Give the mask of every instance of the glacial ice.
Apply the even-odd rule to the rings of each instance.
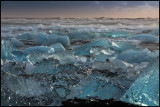
[[[61,43],[64,47],[70,46],[70,40],[68,36],[58,36],[56,39],[57,43]]]
[[[77,97],[83,99],[89,97],[93,97],[101,99],[109,99],[111,98],[118,99],[123,95],[124,91],[124,90],[119,87],[115,85],[108,81],[110,80],[105,76],[104,75],[97,72],[93,72],[89,77],[86,82],[86,84],[82,90],[80,91],[82,91],[81,95],[80,95]]]
[[[150,62],[148,66],[144,69],[140,75],[130,87],[126,92],[121,99],[121,101],[124,101],[130,103],[136,104],[142,106],[159,106],[159,57],[157,57],[152,61]]]
[[[44,33],[40,33],[36,35],[36,40],[37,44],[36,42],[37,45],[41,45],[46,41],[48,40],[48,36],[47,38],[48,35]]]
[[[40,62],[44,59],[48,59],[48,56],[51,54],[45,53],[30,53],[26,55],[26,58],[28,62],[34,65],[35,63]]]
[[[159,29],[157,29],[152,32],[151,33],[152,35],[159,36]]]
[[[35,39],[35,34],[29,33],[25,33],[16,37],[17,39],[26,40],[31,40]]]
[[[48,35],[47,39],[48,37],[47,41],[44,41],[42,45],[43,45],[46,46],[44,45],[48,46],[56,43],[60,43],[65,47],[71,46],[70,45],[70,40],[68,36],[62,36],[52,35],[53,34],[49,35]]]
[[[55,59],[59,60],[60,64],[73,64],[75,61],[75,57],[73,53],[74,52],[64,51],[62,52],[56,53],[52,55],[54,59]]]
[[[26,56],[23,51],[19,50],[20,51],[12,51],[11,54],[13,58],[14,61],[17,62],[21,62],[25,61],[26,62],[27,61]]]
[[[60,43],[59,43],[55,43],[57,44],[52,44],[51,46],[47,47],[55,50],[53,52],[49,52],[49,51],[45,53],[45,52],[40,53],[42,52],[33,53],[33,52],[27,54],[26,59],[27,57],[28,62],[32,63],[30,64],[35,64],[36,62],[40,62],[44,59],[47,59],[54,56],[51,54],[56,53],[58,53],[66,50],[65,49]]]
[[[52,54],[56,51],[53,50],[55,49],[50,47],[44,46],[36,46],[34,47],[30,47],[24,50],[25,55],[26,54],[33,53],[45,53]]]
[[[147,49],[144,49],[140,51],[139,49],[139,51],[137,50],[130,49],[125,51],[124,51],[121,53],[120,54],[117,58],[129,63],[135,63],[148,62],[153,58],[158,56],[159,55],[158,51],[156,52],[152,52]]]
[[[126,50],[132,49],[136,50],[140,50],[140,46],[138,46],[138,45],[131,42],[112,42],[112,46],[114,46],[110,48],[115,51],[115,52],[119,54],[120,53]]]
[[[68,37],[71,39],[69,40],[75,39],[79,39],[77,40],[83,39],[81,40],[92,39],[90,38],[94,35],[93,34],[86,32],[82,32],[74,31],[76,32],[72,32],[68,34]]]
[[[159,41],[159,37],[153,35],[147,34],[138,34],[140,35],[136,35],[134,36],[128,37],[128,39],[139,40],[141,42],[151,42],[158,43]]]
[[[78,47],[74,50],[74,54],[77,55],[90,55],[90,51],[91,47],[96,46],[109,47],[111,46],[111,41],[110,41],[106,39],[99,39],[95,40],[92,42],[86,44],[80,47]]]
[[[1,98],[2,106],[12,105],[15,106],[47,106],[45,105],[54,106],[61,105],[61,102],[68,99],[74,99],[75,97],[83,99],[91,98],[104,99],[108,99],[113,98],[117,100],[125,101],[131,103],[141,105],[159,106],[159,65],[158,67],[159,50],[153,52],[149,51],[150,45],[148,49],[142,49],[141,42],[146,42],[147,46],[152,42],[157,43],[153,45],[158,48],[157,44],[159,41],[159,32],[157,20],[148,18],[144,19],[109,19],[105,18],[95,19],[65,19],[59,18],[62,20],[56,19],[16,19],[3,19],[5,24],[9,22],[11,26],[3,26],[1,42],[1,83]],[[16,22],[16,27],[12,26],[13,20]],[[33,30],[32,32],[20,34],[23,32]],[[20,24],[20,27],[18,21],[24,22],[24,24]],[[34,24],[31,28],[28,24]],[[27,27],[23,25],[27,23]],[[151,60],[155,58],[152,62]]]
[[[133,67],[133,65],[131,64],[118,59],[112,59],[109,61],[123,69],[127,69],[129,67]]]
[[[124,37],[131,36],[131,32],[129,32],[121,30],[112,30],[112,31],[100,34],[100,36],[105,37],[115,37],[113,38],[120,37]]]
[[[7,59],[12,60],[13,59],[11,53],[12,51],[19,50],[8,40],[1,40],[1,59]]]
[[[15,38],[11,38],[11,42],[14,46],[18,48],[19,47],[24,47],[26,45],[24,43]]]
[[[55,52],[60,52],[65,51],[65,49],[61,43],[55,43],[57,44],[53,44],[48,47],[50,47],[54,48]]]
[[[33,97],[37,97],[45,94],[46,93],[52,92],[51,91],[51,89],[49,84],[43,80],[39,81],[38,79],[31,77],[26,77],[22,75],[23,76],[18,76],[14,74],[7,72],[2,72],[3,77],[2,75],[3,84],[6,84],[7,88],[19,95],[19,96],[27,98]]]
[[[18,64],[14,62],[11,61],[5,64],[1,67],[1,70],[5,72],[8,72],[15,75],[26,74],[23,68],[25,67],[25,65],[21,63],[20,65],[20,63]]]
[[[102,62],[93,62],[92,67],[92,69],[97,70],[106,70],[106,72],[113,72],[111,73],[124,72],[121,70],[123,69],[109,61],[105,62],[104,63]]]
[[[114,51],[109,48],[103,47],[92,47],[90,50],[90,57],[91,55],[90,60],[93,61],[98,61],[105,62],[107,58],[108,59],[113,59],[117,57]]]
[[[26,63],[25,66],[25,70],[27,74],[28,72],[28,74],[32,72],[32,71],[35,67],[36,66],[30,63]]]

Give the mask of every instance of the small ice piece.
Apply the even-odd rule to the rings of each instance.
[[[21,35],[16,37],[17,39],[24,40],[31,40],[35,39],[35,35],[31,33],[25,33]]]
[[[128,50],[127,50],[121,53],[120,54],[117,58],[129,63],[133,64],[134,63],[149,62],[150,60],[158,55],[157,52],[152,52],[147,49],[139,50],[141,51],[130,49]]]
[[[92,47],[90,50],[90,56],[91,56],[90,60],[93,61],[98,61],[105,62],[107,58],[108,59],[112,59],[117,57],[115,53],[115,52],[110,49],[106,47]]]
[[[109,61],[105,62],[106,63],[102,62],[93,62],[92,67],[92,69],[97,70],[108,70],[106,71],[114,73],[121,72],[122,72],[122,68],[121,68],[118,66]]]
[[[57,44],[53,44],[48,47],[50,47],[54,48],[55,52],[60,52],[65,51],[65,49],[62,45],[61,43],[55,43]]]
[[[52,54],[56,51],[53,50],[55,49],[50,47],[44,46],[36,46],[34,47],[30,47],[24,50],[25,55],[26,54],[33,53],[45,53]]]
[[[159,57],[156,58],[150,62],[148,66],[146,67],[135,81],[126,92],[120,100],[123,101],[130,103],[135,104],[142,106],[159,106]]]
[[[80,47],[78,47],[74,50],[74,54],[77,55],[90,55],[90,51],[91,47],[96,46],[109,47],[111,46],[111,41],[110,41],[106,39],[99,39],[95,40]]]
[[[149,34],[141,34],[137,35],[129,37],[127,38],[130,39],[139,40],[141,42],[151,42],[158,43],[159,41],[159,37]]]
[[[26,63],[25,68],[26,73],[31,73],[32,71],[35,67],[34,65],[30,63]]]
[[[87,57],[83,56],[75,56],[75,58],[76,62],[80,62],[83,63],[87,62],[88,58],[87,60]]]
[[[11,43],[16,47],[24,47],[26,45],[24,43],[15,38],[11,38]]]
[[[37,45],[41,45],[46,41],[48,40],[48,36],[47,38],[48,35],[44,33],[40,33],[36,35],[36,43]]]
[[[59,52],[52,55],[54,59],[55,59],[59,60],[60,64],[73,64],[75,61],[75,57],[73,53],[68,51],[62,51],[64,52]]]

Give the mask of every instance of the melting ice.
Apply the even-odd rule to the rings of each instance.
[[[58,106],[62,105],[62,101],[69,99],[73,99],[76,97],[80,99],[95,98],[104,100],[105,99],[112,99],[119,100],[130,103],[143,106],[159,106],[159,45],[159,30],[158,19],[152,19],[148,18],[144,19],[110,19],[106,18],[102,19],[78,19],[71,19],[29,19],[2,19],[2,24],[3,24],[1,32],[1,84],[1,98],[2,106],[6,106],[10,105],[17,106],[32,105],[47,106]],[[20,25],[16,24],[16,22],[24,24]],[[9,26],[4,23],[8,21]],[[27,26],[23,23],[28,23]]]

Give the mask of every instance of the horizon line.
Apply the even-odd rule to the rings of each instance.
[[[120,18],[123,19],[128,19],[126,18],[131,19],[135,19],[146,18],[159,19],[159,17],[134,17],[136,18],[132,17],[134,18],[130,17],[105,17],[101,16],[103,17],[1,17],[1,19],[6,19],[4,18],[8,19],[6,18],[10,19],[8,18],[13,19],[17,18],[20,19],[24,19],[22,18],[29,19],[72,19],[83,18],[87,18],[100,19],[106,18],[117,19],[115,18],[120,19]]]

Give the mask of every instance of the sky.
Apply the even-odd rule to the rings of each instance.
[[[1,17],[17,17],[36,18],[50,18],[54,17],[73,18],[83,18],[81,17],[90,18],[100,17],[119,18],[144,18],[146,17],[159,18],[159,1],[1,1]]]

